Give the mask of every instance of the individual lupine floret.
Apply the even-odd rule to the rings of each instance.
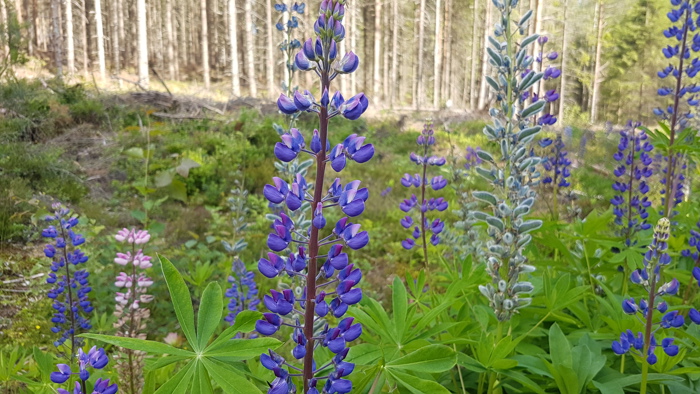
[[[128,272],[120,272],[115,281],[115,285],[120,291],[116,292],[116,302],[114,315],[118,318],[114,325],[117,330],[116,335],[131,338],[146,339],[146,322],[150,316],[150,310],[141,304],[150,303],[153,299],[152,295],[147,294],[148,289],[155,282],[143,272],[152,266],[151,257],[144,254],[142,248],[151,238],[149,231],[123,228],[115,235],[115,239],[119,242],[127,244],[131,249],[125,253],[117,253],[114,262]],[[145,353],[128,349],[122,349],[122,355],[118,358],[116,367],[123,381],[129,383],[124,386],[129,394],[139,394],[143,386],[143,373]]]
[[[78,372],[72,372],[71,367],[66,364],[57,364],[58,372],[51,372],[50,377],[51,381],[58,384],[62,384],[69,380],[72,375],[77,375],[78,379],[75,383],[74,391],[70,391],[60,388],[56,390],[60,394],[88,394],[87,387],[87,381],[90,376],[90,372],[87,368],[102,369],[108,364],[109,360],[103,348],[99,348],[93,347],[86,353],[79,347],[77,356],[78,364]],[[110,384],[110,380],[97,379],[94,385],[93,394],[112,394],[117,393],[118,389],[117,384]]]
[[[646,220],[648,216],[647,209],[651,206],[651,202],[646,195],[650,190],[647,180],[652,176],[653,172],[651,165],[653,161],[649,153],[653,150],[653,145],[649,142],[646,133],[639,128],[640,124],[629,122],[626,128],[621,131],[617,152],[613,156],[614,160],[618,163],[614,173],[617,178],[612,187],[616,194],[611,200],[615,217],[615,224],[621,227],[620,232],[625,238],[626,245],[630,245],[633,237],[638,231],[650,229],[651,225]]]
[[[75,355],[75,349],[79,347],[81,342],[77,336],[80,330],[87,330],[92,327],[87,314],[92,313],[93,308],[88,296],[92,289],[88,282],[89,273],[84,269],[77,269],[90,259],[77,247],[85,243],[85,238],[80,234],[74,232],[74,228],[79,224],[78,218],[70,215],[70,210],[64,207],[59,203],[52,204],[53,214],[45,217],[46,222],[56,224],[47,226],[42,232],[42,236],[54,240],[54,244],[45,245],[44,252],[45,256],[51,259],[50,271],[46,281],[53,286],[48,292],[48,297],[53,300],[52,306],[55,311],[51,321],[54,325],[51,331],[62,336],[53,343],[57,347],[65,345],[71,361]]]
[[[490,45],[488,49],[489,61],[498,75],[494,78],[486,75],[486,81],[495,94],[496,104],[489,111],[494,122],[484,127],[484,133],[499,149],[499,157],[483,150],[477,153],[485,165],[476,168],[477,173],[491,183],[493,191],[478,191],[473,193],[473,197],[489,205],[492,213],[474,212],[474,218],[488,224],[487,233],[491,239],[487,245],[486,271],[491,277],[491,283],[479,287],[482,294],[486,296],[499,321],[509,320],[520,309],[530,304],[531,298],[524,296],[533,290],[532,284],[520,280],[521,275],[533,272],[535,267],[528,264],[524,251],[532,238],[529,232],[538,229],[543,223],[539,220],[527,220],[526,216],[530,211],[535,201],[536,193],[533,187],[538,183],[540,158],[530,153],[532,142],[542,128],[537,122],[537,117],[547,103],[539,97],[531,104],[526,93],[543,79],[543,73],[530,71],[534,59],[527,55],[529,47],[539,38],[537,34],[525,37],[519,42],[514,42],[517,35],[516,28],[522,37],[525,33],[532,14],[531,10],[515,21],[512,13],[517,11],[518,1],[493,2],[500,13],[499,23],[495,24],[495,35],[489,39]]]
[[[684,317],[676,310],[668,312],[668,304],[661,298],[666,295],[676,295],[679,290],[679,282],[675,279],[665,283],[661,283],[663,267],[667,266],[672,260],[667,252],[670,230],[670,221],[666,218],[661,218],[654,229],[654,238],[644,257],[644,268],[635,270],[631,275],[630,280],[635,284],[642,286],[647,293],[647,297],[636,302],[633,298],[625,299],[622,304],[623,311],[627,314],[633,315],[645,326],[645,330],[634,335],[631,330],[622,333],[619,341],[613,342],[612,348],[615,353],[620,355],[632,352],[645,359],[647,363],[652,365],[657,362],[655,350],[658,345],[657,334],[659,328],[678,328],[684,325]],[[675,356],[678,352],[678,347],[673,344],[673,339],[667,337],[662,340],[662,350],[670,356]],[[659,322],[654,322],[654,310],[664,314]],[[646,382],[645,376],[642,382]]]
[[[324,317],[330,314],[341,319],[349,307],[360,301],[363,292],[357,286],[361,279],[361,272],[349,262],[344,246],[357,251],[369,242],[368,234],[345,216],[333,225],[327,223],[325,211],[336,206],[349,217],[359,216],[363,211],[370,193],[356,181],[343,185],[338,178],[325,190],[327,164],[337,172],[341,172],[350,160],[360,163],[367,162],[374,154],[374,147],[355,134],[334,145],[329,138],[328,123],[331,118],[341,115],[350,120],[359,118],[368,108],[368,100],[362,92],[346,101],[339,91],[330,96],[330,84],[339,74],[354,72],[360,62],[352,52],[341,56],[338,52],[339,44],[346,32],[342,24],[345,9],[345,0],[325,0],[321,2],[319,17],[314,26],[316,37],[305,42],[294,61],[299,70],[313,70],[321,79],[321,98],[317,101],[308,91],[283,94],[278,101],[278,107],[285,114],[295,115],[302,111],[315,113],[319,118],[319,128],[313,132],[308,146],[298,130],[281,133],[283,140],[274,151],[279,160],[292,161],[302,152],[311,155],[316,164],[315,181],[307,186],[302,174],[295,174],[291,184],[280,178],[273,179],[273,184],[265,187],[263,195],[274,204],[286,203],[274,220],[267,246],[273,251],[258,262],[259,271],[267,277],[287,276],[300,285],[298,294],[288,288],[281,291],[274,290],[264,297],[264,303],[269,310],[256,325],[256,332],[270,336],[285,326],[293,328],[292,338],[295,344],[291,355],[296,359],[303,359],[303,369],[291,365],[279,355],[271,351],[261,356],[261,363],[275,375],[268,392],[276,394],[297,392],[292,378],[302,377],[303,393],[319,393],[320,388],[328,393],[348,393],[352,388],[351,382],[345,378],[355,367],[344,361],[348,353],[348,343],[360,336],[362,326],[344,318],[336,328],[324,323]],[[319,346],[327,347],[335,355],[326,365],[316,368],[313,350]],[[301,228],[293,215],[307,205],[313,213],[310,228]],[[276,254],[289,250],[287,258]]]
[[[430,243],[436,247],[440,242],[440,235],[444,228],[444,223],[439,219],[435,219],[432,225],[427,217],[428,212],[436,210],[443,211],[448,208],[448,203],[442,199],[438,204],[436,198],[427,199],[426,194],[428,186],[437,192],[447,186],[447,181],[443,176],[437,175],[428,180],[427,170],[430,165],[440,167],[446,163],[445,158],[431,155],[431,148],[435,143],[433,125],[431,121],[427,121],[416,141],[422,151],[417,154],[412,152],[410,156],[411,161],[420,167],[420,174],[411,175],[406,173],[401,180],[401,184],[405,187],[415,187],[420,189],[420,199],[413,194],[409,200],[404,200],[399,206],[402,212],[410,213],[401,220],[402,226],[412,230],[411,238],[404,239],[402,245],[407,251],[418,245],[416,241],[420,240],[420,247],[422,247],[424,265],[428,265],[427,247],[428,243],[428,232],[430,232]],[[417,208],[415,221],[416,225],[414,227],[414,219],[410,214],[413,208]]]

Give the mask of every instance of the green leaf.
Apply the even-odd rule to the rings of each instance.
[[[205,358],[202,361],[210,375],[218,385],[222,388],[225,393],[230,393],[235,394],[239,393],[244,394],[261,394],[261,391],[243,376],[241,376],[240,372],[231,366],[219,361]]]
[[[428,393],[435,394],[439,394],[443,393],[448,394],[451,392],[438,383],[434,381],[421,379],[417,377],[398,371],[392,370],[388,370],[389,375],[395,379],[399,383],[411,392],[415,394],[424,394]]]
[[[394,317],[394,322],[393,329],[399,339],[403,338],[404,330],[406,326],[406,319],[408,306],[407,303],[407,294],[403,283],[397,275],[394,279],[392,289],[392,302]]]
[[[573,368],[573,358],[570,344],[569,343],[558,324],[555,323],[550,327],[549,334],[550,357],[554,366],[565,366],[569,368]]]
[[[170,170],[166,170],[161,172],[154,177],[154,185],[158,188],[163,188],[168,186],[172,184],[174,176],[174,173]]]
[[[163,274],[167,284],[174,309],[179,323],[191,347],[196,351],[200,350],[197,340],[194,323],[194,313],[190,293],[182,277],[175,267],[166,257],[158,255],[160,261]]]
[[[214,347],[207,348],[204,353],[207,357],[222,358],[232,361],[247,360],[256,357],[270,349],[275,349],[281,345],[280,341],[274,338],[264,337],[265,338],[245,339],[231,339],[225,342],[221,342]]]
[[[189,357],[195,357],[194,353],[190,351],[176,348],[164,343],[153,341],[134,338],[85,333],[78,336],[100,341],[128,349],[137,350],[152,354],[166,354]]]
[[[187,202],[187,188],[184,182],[177,179],[173,179],[171,184],[167,186],[166,190],[170,198],[183,202]]]
[[[143,149],[139,147],[134,147],[124,151],[125,155],[131,158],[139,159],[143,159],[145,157]]]
[[[363,343],[350,347],[350,351],[348,357],[346,361],[354,363],[358,365],[376,365],[378,360],[382,357],[383,353],[382,349],[378,346],[374,344],[367,343]]]
[[[223,296],[221,287],[215,282],[211,282],[204,290],[197,318],[197,338],[199,349],[204,349],[207,345],[216,328],[220,324],[223,311]]]
[[[187,390],[190,385],[195,370],[194,366],[195,362],[189,362],[155,392],[155,394],[183,394],[187,393]]]
[[[453,367],[456,363],[456,356],[453,350],[449,347],[442,345],[428,345],[400,358],[393,360],[386,364],[386,370],[400,370],[425,373],[435,373],[447,371]]]
[[[196,372],[193,378],[192,387],[199,394],[213,394],[213,389],[210,376],[202,361],[198,360],[195,363]]]
[[[262,318],[262,312],[246,310],[239,313],[236,317],[234,324],[229,327],[223,332],[208,346],[207,350],[210,350],[222,343],[232,339],[238,332],[248,333],[254,330],[256,321]]]
[[[187,158],[184,158],[181,162],[179,166],[175,169],[177,173],[183,177],[183,178],[187,178],[191,169],[201,167],[201,165],[195,161],[191,159]]]

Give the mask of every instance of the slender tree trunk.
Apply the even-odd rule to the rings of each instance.
[[[240,76],[238,54],[237,31],[237,19],[236,0],[228,0],[229,28],[229,41],[231,56],[232,90],[232,95],[236,97],[241,97],[240,80]]]
[[[435,19],[435,41],[433,59],[433,107],[438,110],[440,102],[440,75],[442,51],[441,47],[443,39],[443,35],[441,27],[441,15],[442,7],[441,0],[436,0]]]
[[[176,71],[177,57],[174,52],[175,40],[173,27],[172,20],[173,16],[172,11],[172,0],[165,0],[165,21],[167,40],[167,58],[169,77],[172,81],[176,79]]]
[[[444,24],[443,33],[444,41],[442,54],[443,56],[443,68],[441,82],[441,98],[445,100],[453,100],[455,96],[452,91],[452,88],[457,85],[457,78],[453,79],[452,58],[452,17],[453,13],[452,6],[452,0],[446,0],[444,15]]]
[[[350,16],[350,45],[353,51],[358,51],[357,42],[357,35],[359,34],[357,30],[357,20],[358,14],[357,7],[349,7],[349,11],[348,16]],[[350,74],[350,90],[354,95],[357,91],[357,72],[353,72],[355,73]]]
[[[425,92],[424,81],[423,79],[424,75],[423,58],[425,42],[425,24],[426,0],[420,0],[420,6],[418,22],[419,26],[418,39],[419,40],[416,60],[417,64],[417,94],[415,102],[416,109],[420,109],[421,106],[424,100]]]
[[[391,61],[390,106],[393,109],[397,101],[398,83],[399,85],[398,76],[398,50],[399,24],[399,9],[398,0],[392,0],[393,27],[392,32],[392,50]]]
[[[112,74],[119,77],[121,71],[120,69],[121,65],[120,40],[121,40],[119,27],[121,23],[122,14],[121,13],[121,0],[117,0],[112,3],[113,14],[110,21],[112,30],[111,36],[112,50]],[[117,79],[119,89],[122,85],[121,79]]]
[[[137,10],[138,48],[138,76],[139,84],[146,90],[149,86],[149,81],[148,42],[146,6],[145,0],[136,0]]]
[[[597,16],[598,26],[596,40],[596,45],[593,78],[592,95],[590,105],[591,112],[590,115],[591,122],[596,122],[598,117],[598,110],[600,94],[600,87],[602,83],[601,61],[602,47],[602,37],[605,25],[604,22],[604,7],[602,0],[598,0],[597,5]]]
[[[94,3],[95,8],[96,34],[97,39],[98,61],[100,76],[103,83],[106,79],[105,51],[104,44],[104,35],[102,13],[101,4],[101,0],[95,0]]]
[[[65,0],[65,14],[66,36],[67,66],[68,74],[71,75],[75,73],[75,54],[73,22],[73,13],[72,0]]]
[[[5,0],[0,0],[0,34],[2,38],[3,43],[0,54],[0,59],[4,59],[4,58],[11,50],[9,46],[10,36],[9,25],[10,17]]]
[[[255,70],[255,56],[254,39],[252,30],[253,24],[253,0],[245,0],[245,42],[246,48],[245,59],[246,63],[250,97],[257,97],[257,84]]]
[[[274,56],[273,35],[275,29],[273,25],[272,12],[273,5],[272,4],[272,0],[266,0],[267,39],[267,77],[268,97],[275,98],[278,89],[275,88],[275,79]]]
[[[563,13],[564,11],[563,20],[562,45],[561,58],[561,73],[560,80],[561,84],[560,91],[558,118],[560,122],[564,122],[564,111],[567,99],[568,90],[567,87],[568,57],[567,53],[568,49],[567,21],[568,12],[567,14],[568,0],[563,0]]]
[[[373,75],[373,94],[378,101],[381,85],[381,53],[382,31],[381,15],[382,7],[382,0],[375,0],[374,41],[374,54],[373,58],[374,62]]]
[[[349,77],[345,74],[338,76],[340,84],[340,91],[344,94],[349,94],[348,87],[348,79]],[[338,58],[342,58],[347,51],[347,44],[348,37],[346,32],[346,38],[341,41],[339,51]],[[349,13],[350,12],[346,11],[346,16],[345,23],[347,26],[349,19]]]
[[[490,44],[488,39],[489,35],[492,30],[491,25],[491,11],[492,7],[490,1],[486,1],[485,12],[484,39],[481,69],[481,78],[479,95],[478,106],[478,110],[484,110],[487,104],[488,92],[487,85],[484,81],[485,76],[488,74],[489,66],[487,48]]]
[[[390,77],[390,37],[391,37],[390,30],[391,27],[390,10],[387,5],[383,14],[383,20],[382,24],[385,31],[382,44],[383,48],[382,54],[383,58],[382,75],[382,82],[381,80],[383,102],[385,103],[388,101],[389,91],[388,92]]]
[[[484,29],[479,30],[479,6],[480,0],[474,0],[473,19],[473,23],[471,51],[470,79],[469,88],[469,107],[472,111],[476,110],[477,102],[477,78],[478,56],[480,44],[479,31],[483,31]]]
[[[56,76],[60,81],[63,77],[63,41],[61,36],[60,27],[61,0],[51,0],[51,8],[52,30],[51,39],[56,70]]]
[[[201,31],[201,59],[203,71],[203,79],[206,91],[210,90],[210,71],[209,60],[210,62],[209,53],[208,31],[207,8],[207,0],[200,0]]]
[[[89,17],[87,7],[87,1],[83,0],[82,3],[83,12],[80,17],[81,34],[82,54],[82,65],[83,73],[86,80],[88,78],[89,70],[89,62],[88,55],[89,51],[88,36],[87,32],[88,30],[88,19]]]

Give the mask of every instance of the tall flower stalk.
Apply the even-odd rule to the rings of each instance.
[[[70,380],[74,375],[78,378],[74,383],[74,388],[71,392],[61,388],[57,389],[58,394],[115,394],[118,390],[117,384],[110,384],[110,380],[98,378],[93,387],[93,391],[88,391],[87,387],[87,382],[90,376],[90,372],[88,368],[97,369],[102,369],[108,364],[109,360],[103,348],[92,347],[86,354],[80,347],[77,354],[78,366],[78,372],[72,372],[71,367],[66,364],[57,364],[58,371],[50,374],[51,381],[58,384],[62,384]]]
[[[415,187],[420,189],[420,200],[414,195],[400,203],[400,209],[408,214],[399,222],[405,229],[413,229],[411,237],[405,239],[401,244],[405,249],[410,250],[416,245],[416,241],[420,239],[425,267],[428,267],[428,232],[431,233],[430,244],[437,246],[440,242],[440,233],[444,230],[445,223],[438,218],[431,221],[427,216],[429,212],[435,211],[442,212],[448,208],[448,203],[443,197],[427,199],[426,194],[428,186],[435,191],[443,189],[447,184],[447,180],[442,176],[434,176],[428,183],[428,166],[443,166],[446,162],[445,158],[431,155],[431,148],[435,143],[434,131],[432,122],[428,121],[425,124],[421,134],[416,140],[422,151],[418,154],[412,152],[409,159],[421,168],[421,174],[412,175],[405,173],[400,183],[407,188]],[[409,213],[415,209],[419,211],[416,220]]]
[[[287,4],[287,0],[274,5],[275,10],[281,14],[282,21],[275,24],[275,28],[282,33],[284,38],[278,45],[279,50],[285,54],[285,79],[282,83],[282,90],[290,97],[296,89],[292,86],[295,73],[298,69],[295,64],[293,56],[296,50],[300,48],[301,44],[299,40],[294,37],[294,31],[299,28],[301,16],[305,13],[305,3],[294,2],[294,4]]]
[[[346,34],[342,22],[345,11],[345,0],[323,0],[314,28],[317,38],[307,40],[295,58],[295,65],[302,71],[313,70],[320,78],[321,101],[317,102],[309,91],[296,91],[292,97],[282,94],[277,103],[283,113],[291,115],[301,111],[316,113],[319,119],[319,128],[313,132],[308,148],[304,137],[298,129],[292,127],[275,146],[275,154],[282,162],[291,162],[302,152],[311,155],[315,163],[315,178],[310,184],[299,174],[289,183],[279,178],[264,188],[264,195],[273,204],[284,203],[289,211],[297,211],[305,201],[312,205],[312,225],[307,232],[299,232],[293,219],[282,211],[273,224],[273,231],[268,238],[268,247],[273,251],[259,261],[259,270],[265,276],[271,278],[281,275],[299,278],[304,284],[302,294],[298,297],[290,288],[280,292],[274,290],[262,300],[269,311],[256,325],[256,331],[264,335],[272,335],[284,325],[293,328],[292,338],[296,344],[292,352],[293,358],[304,361],[301,369],[286,361],[282,356],[272,351],[261,356],[261,364],[274,372],[276,378],[270,385],[269,393],[296,393],[293,377],[302,378],[303,393],[349,393],[353,386],[345,377],[355,368],[353,364],[345,362],[349,349],[346,345],[360,336],[362,328],[350,317],[342,319],[335,328],[323,320],[328,314],[340,320],[350,306],[360,301],[363,291],[355,287],[361,279],[361,272],[350,263],[343,246],[357,251],[369,242],[367,231],[360,231],[360,225],[351,223],[348,218],[362,214],[369,195],[368,190],[360,187],[360,181],[353,181],[343,186],[338,178],[328,185],[326,181],[327,164],[336,172],[343,171],[348,159],[361,163],[367,162],[374,155],[374,146],[364,143],[364,138],[354,134],[331,148],[328,120],[339,115],[351,120],[358,119],[368,107],[368,99],[361,93],[345,101],[340,91],[330,97],[331,82],[339,75],[354,72],[359,64],[357,56],[351,52],[339,58],[338,45]],[[328,229],[324,211],[337,206],[347,216],[340,219],[332,229]],[[316,346],[326,347],[335,355],[327,363],[318,366],[313,358]],[[289,249],[288,259],[275,254]]]
[[[152,267],[151,258],[143,253],[142,246],[150,240],[150,235],[147,231],[123,228],[114,236],[117,241],[128,245],[130,250],[125,253],[118,253],[113,262],[124,267],[127,272],[119,272],[114,285],[122,291],[116,293],[115,315],[117,319],[113,326],[118,329],[116,335],[131,338],[146,339],[146,321],[150,316],[150,311],[141,304],[153,301],[153,296],[146,294],[149,287],[153,285],[153,280],[145,274],[144,270]],[[121,349],[126,357],[118,360],[116,367],[126,385],[128,394],[137,394],[141,392],[143,387],[143,373],[145,353],[128,349]]]
[[[93,308],[88,296],[92,289],[89,285],[88,280],[89,273],[84,269],[77,269],[90,259],[77,247],[85,243],[85,238],[73,230],[79,223],[78,218],[70,215],[70,210],[64,207],[59,203],[52,204],[53,214],[46,216],[45,221],[52,224],[42,231],[42,236],[54,240],[54,243],[47,244],[44,249],[45,256],[51,259],[50,272],[46,281],[53,286],[47,295],[53,302],[52,306],[55,312],[51,320],[54,325],[50,331],[61,336],[53,343],[57,348],[64,347],[67,353],[67,357],[72,363],[82,342],[77,336],[81,330],[88,330],[92,327],[90,323],[89,316]]]
[[[700,14],[700,3],[693,0],[671,0],[672,9],[667,15],[673,26],[663,31],[665,37],[675,41],[673,45],[666,46],[662,51],[666,59],[674,59],[674,63],[669,65],[657,73],[661,79],[672,78],[669,84],[658,89],[658,94],[663,97],[670,96],[671,102],[667,109],[657,108],[653,112],[667,122],[668,143],[666,155],[666,167],[663,171],[664,175],[662,182],[664,186],[662,190],[663,202],[662,216],[669,218],[673,216],[672,208],[680,202],[678,194],[680,191],[682,197],[682,181],[678,179],[681,174],[680,169],[684,160],[684,155],[676,150],[674,146],[678,134],[686,128],[689,119],[693,117],[688,108],[697,107],[700,102],[698,95],[700,91],[700,86],[694,84],[687,84],[687,78],[693,79],[700,70],[700,62],[697,57],[691,58],[691,53],[700,51],[700,39],[692,33],[698,28],[695,20]],[[682,100],[687,102],[687,107],[682,109]]]
[[[653,241],[644,257],[644,268],[636,270],[632,273],[630,278],[633,283],[642,286],[647,294],[647,298],[642,298],[638,303],[632,298],[623,300],[622,307],[625,313],[635,316],[644,325],[644,331],[634,334],[631,330],[621,333],[619,341],[613,342],[612,348],[615,353],[621,355],[632,353],[642,358],[642,375],[640,393],[646,393],[649,365],[655,364],[658,359],[655,352],[659,344],[657,333],[659,329],[677,328],[684,325],[684,317],[678,310],[668,311],[668,304],[661,298],[666,295],[677,295],[679,288],[679,281],[674,279],[666,283],[661,284],[662,268],[670,264],[671,259],[667,252],[667,242],[670,235],[670,221],[666,218],[661,218],[655,228]],[[678,346],[673,344],[674,338],[666,337],[660,343],[663,350],[668,356],[674,356],[678,354],[679,350]],[[654,320],[654,310],[664,314],[661,319]]]
[[[525,218],[535,201],[536,193],[533,188],[539,175],[537,168],[540,158],[530,154],[532,141],[541,130],[541,126],[536,124],[536,116],[544,109],[545,101],[540,99],[528,105],[524,93],[543,78],[543,74],[528,70],[534,60],[527,55],[528,47],[538,39],[537,34],[524,38],[520,43],[516,43],[516,36],[525,32],[533,12],[529,11],[517,21],[512,20],[517,8],[517,1],[504,2],[497,0],[495,4],[501,13],[488,49],[490,60],[498,75],[494,78],[487,76],[486,81],[495,92],[497,103],[490,111],[493,123],[484,128],[485,135],[500,148],[500,156],[495,156],[485,150],[478,151],[478,155],[486,165],[477,167],[476,171],[492,184],[493,192],[479,191],[473,193],[474,197],[488,204],[492,209],[491,213],[476,212],[475,217],[488,225],[487,233],[492,238],[488,243],[486,269],[492,282],[480,287],[481,292],[488,298],[499,322],[507,321],[521,308],[530,304],[531,298],[522,296],[534,290],[532,284],[520,280],[522,274],[532,273],[535,269],[522,252],[532,239],[529,232],[542,226],[541,220],[529,220]]]
[[[631,246],[636,233],[640,231],[650,229],[651,225],[647,222],[648,214],[647,209],[652,205],[647,195],[650,190],[647,180],[653,175],[652,164],[653,160],[649,153],[653,150],[653,146],[648,140],[648,136],[644,131],[639,129],[640,124],[629,122],[626,128],[620,131],[620,138],[617,151],[612,158],[618,163],[614,173],[617,178],[612,187],[615,192],[615,196],[611,200],[615,217],[615,223],[619,228],[620,235],[624,238],[626,246]]]
[[[563,191],[571,185],[569,178],[571,175],[570,168],[571,162],[568,156],[568,152],[562,137],[558,135],[555,139],[545,138],[539,141],[540,147],[550,150],[542,160],[542,165],[544,172],[541,183],[545,188],[551,190],[552,202],[551,214],[553,219],[559,221],[559,208],[560,198],[563,197]]]

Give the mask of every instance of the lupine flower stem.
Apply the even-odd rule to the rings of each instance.
[[[74,313],[73,304],[72,287],[68,282],[66,287],[68,291],[68,303],[71,307],[67,308],[70,310],[71,330],[71,344],[70,359],[71,365],[74,361],[75,357],[75,349],[76,345],[75,340],[75,325],[76,319]],[[69,262],[67,248],[62,248],[65,261],[66,279],[69,282],[71,277],[69,266]],[[60,226],[61,230],[61,236],[65,239],[69,239],[63,226]]]
[[[423,209],[421,209],[421,229],[424,263],[426,270],[428,267],[428,255],[426,230],[426,211]],[[428,164],[427,160],[424,160],[423,165],[422,179],[421,186],[421,203],[426,205],[426,200],[427,168]],[[424,146],[424,157],[427,157],[428,151],[428,146],[427,142]]]
[[[317,260],[319,253],[319,229],[315,226],[311,226],[311,234],[309,246],[309,262],[307,278],[307,294],[306,298],[308,301],[305,312],[305,317],[304,334],[307,339],[306,348],[306,353],[304,359],[304,371],[303,375],[304,389],[304,393],[309,392],[309,383],[314,376],[313,366],[314,332],[314,325],[313,325],[315,309],[317,268]],[[312,207],[316,207],[322,201],[323,195],[326,165],[325,154],[318,154],[316,157],[316,175],[314,187],[314,195]],[[319,126],[321,146],[326,147],[327,143],[328,125],[329,121],[328,116],[328,110],[326,106],[321,106],[319,114]],[[320,71],[321,77],[321,92],[329,91],[330,86],[330,81],[328,71],[324,68]]]

